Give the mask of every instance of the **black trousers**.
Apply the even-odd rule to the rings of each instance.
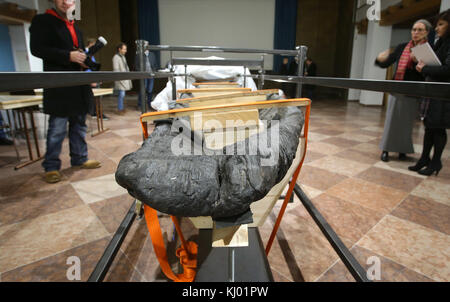
[[[447,134],[445,128],[425,128],[425,134],[424,139],[423,150],[421,158],[422,161],[426,161],[430,160],[431,156],[431,151],[434,146],[434,152],[433,157],[430,164],[433,167],[438,167],[442,164],[441,160],[443,152],[447,143]]]

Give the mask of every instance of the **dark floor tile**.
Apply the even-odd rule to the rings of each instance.
[[[127,213],[133,203],[135,199],[129,195],[126,194],[121,196],[93,203],[89,205],[93,211],[94,211],[109,233],[114,234]]]
[[[334,173],[318,168],[312,167],[305,164],[302,168],[300,175],[297,182],[300,184],[302,184],[324,191],[347,179],[347,177],[339,174]]]
[[[75,207],[83,204],[83,202],[75,191],[70,185],[66,184],[46,191],[38,191],[19,195],[0,200],[0,225],[4,225],[19,222],[24,220],[31,219],[44,215]]]
[[[68,258],[74,256],[78,257],[80,260],[81,272],[81,281],[87,281],[89,277],[103,253],[111,237],[108,237],[103,239],[92,242],[61,253],[35,262],[2,274],[2,282],[68,282],[67,276],[67,272],[71,265],[67,264]]]
[[[339,236],[346,239],[353,245],[376,224],[383,218],[384,214],[362,206],[338,199],[338,198],[330,196],[326,194],[323,194],[313,199],[313,203],[338,235]]]
[[[422,178],[406,175],[405,174],[387,170],[374,167],[372,167],[356,176],[359,177],[358,178],[381,185],[393,188],[407,192],[410,192],[420,184],[423,180]]]
[[[450,207],[444,204],[410,195],[393,211],[391,215],[410,221],[446,234],[450,236]]]

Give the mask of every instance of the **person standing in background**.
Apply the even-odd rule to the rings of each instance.
[[[127,45],[122,42],[117,47],[117,52],[113,58],[113,70],[116,72],[129,72],[130,70],[125,56],[127,52]],[[118,114],[121,115],[125,114],[124,101],[125,96],[127,91],[132,90],[132,84],[131,80],[124,80],[122,81],[116,81],[114,87],[118,92]]]
[[[418,109],[419,99],[403,95],[390,95],[389,98],[383,136],[380,145],[382,151],[381,160],[385,162],[389,162],[389,152],[398,152],[400,161],[406,159],[406,154],[414,153],[414,149],[412,139],[412,132],[414,121],[418,114]],[[382,68],[386,68],[398,62],[394,80],[401,81],[424,81],[424,77],[415,69],[417,62],[412,53],[411,49],[416,46],[428,42],[428,35],[432,28],[430,22],[422,19],[415,23],[411,31],[411,41],[398,45],[393,53],[389,49],[379,54],[376,60],[375,64]]]
[[[409,170],[418,172],[419,174],[429,176],[435,173],[438,175],[443,166],[441,160],[443,152],[447,143],[447,136],[446,129],[450,129],[450,102],[443,100],[434,99],[422,101],[421,116],[424,122],[425,128],[425,133],[423,145],[423,149],[421,157],[415,166],[409,167]],[[436,27],[436,33],[439,39],[433,48],[442,65],[440,66],[427,66],[424,62],[420,61],[416,67],[417,71],[424,75],[427,81],[434,82],[450,82],[450,9],[439,15]],[[433,146],[434,150],[433,158],[430,157]]]
[[[280,75],[291,76],[297,76],[298,72],[298,62],[297,64],[298,58],[296,57],[289,65],[289,58],[285,57],[283,61],[282,65],[280,69]],[[283,83],[282,85],[282,89],[287,99],[288,98],[295,98],[296,96],[296,87],[297,85],[293,83]]]
[[[157,67],[156,62],[156,58],[154,54],[148,50],[147,49],[144,53],[144,71],[150,73],[152,73]],[[148,78],[144,80],[145,84],[145,88],[146,96],[145,98],[147,103],[147,107],[150,111],[151,109],[152,96],[154,85],[154,79],[152,78]],[[140,59],[138,51],[136,54],[135,65],[136,72],[137,71],[139,71],[140,63]],[[140,93],[139,95],[138,102],[138,110],[140,110],[142,102]],[[147,43],[146,46],[148,45]]]
[[[317,76],[317,65],[315,64],[311,58],[307,58],[305,64],[305,69],[304,76],[307,77],[313,77]],[[303,89],[305,97],[310,99],[312,100],[313,98],[315,87],[314,85],[303,85]]]
[[[86,169],[95,169],[101,166],[100,162],[93,160],[88,160],[88,147],[85,139],[87,130],[86,117],[88,110],[89,99],[92,95],[92,88],[88,85],[45,89],[43,94],[44,108],[44,113],[50,115],[46,144],[47,148],[43,165],[46,172],[45,181],[49,183],[56,183],[61,181],[61,162],[59,158],[64,140],[67,132],[67,124],[69,124],[69,133],[71,166]],[[82,71],[88,68],[84,63],[87,57],[84,51],[82,32],[75,26],[74,21],[67,20],[67,11],[76,3],[64,0],[54,0],[55,8],[46,11],[46,13],[37,15],[33,18],[30,29],[30,48],[33,55],[43,60],[44,71]]]

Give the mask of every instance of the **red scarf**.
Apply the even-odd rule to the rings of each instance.
[[[50,9],[46,11],[46,13],[52,15],[65,22],[66,25],[71,35],[74,47],[77,48],[79,48],[79,43],[77,35],[75,29],[74,24],[74,20],[70,21],[63,18],[54,10],[52,9]]]
[[[411,56],[412,52],[411,49],[415,46],[416,46],[412,40],[406,45],[406,46],[400,58],[394,80],[402,81],[404,80],[405,72],[406,74],[406,69],[413,69],[413,62]],[[418,45],[423,44],[427,42],[427,40],[426,39],[419,43],[418,44]]]

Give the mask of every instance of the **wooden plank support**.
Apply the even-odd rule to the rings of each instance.
[[[245,103],[261,101],[265,101],[268,95],[279,93],[277,89],[270,89],[268,90],[264,90],[239,92],[230,94],[219,95],[190,98],[177,100],[178,103],[184,104],[188,104],[192,107],[215,105],[226,103],[233,104]]]
[[[193,85],[194,87],[202,89],[203,88],[207,89],[222,88],[239,88],[239,84],[235,82],[201,82],[199,83],[194,83]]]
[[[141,122],[151,122],[157,120],[175,118],[183,116],[194,116],[194,114],[199,113],[207,114],[210,113],[218,113],[230,111],[244,110],[269,108],[278,107],[286,107],[293,106],[297,107],[304,106],[308,106],[311,100],[305,99],[291,99],[289,100],[274,100],[262,102],[256,102],[241,104],[226,104],[214,106],[204,107],[186,108],[170,110],[168,111],[152,112],[141,115]]]
[[[200,88],[202,89],[188,89],[178,90],[177,92],[179,95],[184,93],[188,94],[192,94],[194,97],[209,96],[228,94],[232,93],[241,92],[250,92],[252,88],[210,88],[206,89]]]

